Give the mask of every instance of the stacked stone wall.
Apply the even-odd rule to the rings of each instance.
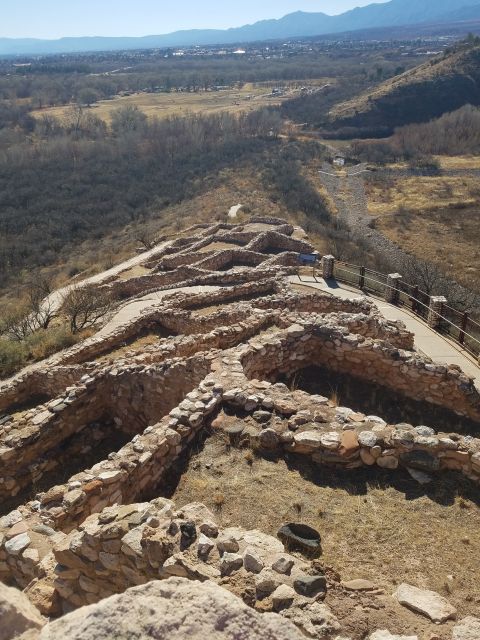
[[[409,351],[400,350],[381,341],[352,334],[335,327],[323,326],[292,325],[283,335],[277,335],[267,344],[247,348],[242,358],[245,373],[249,378],[276,379],[281,374],[291,373],[302,368],[315,364],[390,388],[408,397],[444,407],[480,422],[480,396],[472,381],[455,366],[437,365]]]

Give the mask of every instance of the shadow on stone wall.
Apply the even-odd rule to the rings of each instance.
[[[480,429],[479,423],[436,405],[411,399],[386,387],[360,379],[351,375],[330,370],[317,366],[310,366],[292,374],[280,376],[277,381],[312,394],[318,394],[334,399],[338,404],[369,415],[378,415],[391,424],[408,423],[414,425],[425,425],[433,428],[438,431],[468,433],[477,433]]]

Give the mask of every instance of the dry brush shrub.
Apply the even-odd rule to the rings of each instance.
[[[92,326],[106,315],[113,308],[113,298],[109,292],[93,285],[77,286],[70,289],[63,299],[62,306],[62,310],[68,319],[72,333],[77,334],[86,328]]]
[[[30,333],[20,340],[16,339],[12,339],[4,335],[0,337],[0,378],[4,378],[14,374],[27,364],[33,362],[39,361],[75,344],[81,337],[79,334],[73,335],[68,326],[64,325],[51,326],[46,329],[40,328]]]

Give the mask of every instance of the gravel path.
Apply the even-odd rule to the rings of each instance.
[[[107,270],[83,280],[65,286],[53,292],[44,300],[43,304],[52,311],[58,310],[62,304],[65,296],[73,287],[82,287],[93,284],[101,284],[122,272],[130,269],[146,261],[162,251],[171,242],[163,242],[149,250],[139,254]]]
[[[319,175],[324,186],[334,201],[337,208],[340,221],[350,230],[353,240],[360,240],[371,250],[384,259],[393,264],[400,264],[408,254],[401,249],[399,245],[390,240],[381,233],[369,226],[373,220],[368,211],[368,206],[365,188],[365,173],[366,165],[362,164],[346,170],[348,174],[326,175],[332,172],[332,167],[326,163],[322,167],[322,171]]]

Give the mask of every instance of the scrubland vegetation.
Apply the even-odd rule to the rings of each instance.
[[[478,155],[480,151],[480,109],[471,105],[466,106],[423,124],[412,124],[397,129],[391,137],[380,141],[363,140],[355,141],[352,145],[352,150],[359,159],[382,164],[405,161],[413,161],[418,164],[418,160],[425,159],[432,161],[430,166],[437,169],[441,168],[439,158],[433,160],[432,156],[448,156],[452,157],[474,155]],[[428,163],[424,162],[423,166],[428,168]],[[463,166],[457,164],[458,169]],[[470,164],[470,168],[477,168]]]
[[[87,335],[100,307],[108,312],[109,304],[97,300],[85,322],[73,313],[74,300],[66,301],[61,316],[40,319],[38,302],[47,292],[32,297],[31,281],[48,282],[51,289],[107,268],[132,255],[139,245],[148,248],[157,240],[199,221],[225,220],[229,207],[241,201],[251,213],[285,216],[304,227],[319,251],[385,271],[398,268],[368,249],[364,239],[355,237],[338,215],[318,176],[317,167],[332,156],[331,144],[322,140],[333,109],[413,64],[398,51],[380,52],[373,47],[364,51],[314,52],[269,59],[163,59],[114,54],[40,59],[12,70],[9,61],[0,61],[0,293],[1,304],[0,375],[4,376]],[[369,203],[375,226],[418,259],[425,259],[452,275],[453,265],[457,267],[463,285],[478,290],[478,207],[480,203],[475,175],[446,176],[441,173],[449,168],[480,169],[468,155],[480,152],[480,110],[468,105],[426,123],[405,125],[383,140],[349,140],[341,145],[354,158],[383,168],[366,180]],[[274,107],[258,108],[253,100],[247,113],[235,102],[213,114],[207,109],[156,119],[154,111],[142,112],[142,96],[152,104],[173,93],[189,105],[189,96],[212,95],[218,85],[240,93],[245,83],[283,83],[307,81],[322,90],[306,90]],[[87,106],[116,95],[117,99],[105,103],[105,108]],[[452,246],[448,261],[443,254],[446,241]],[[264,84],[253,85],[252,94],[265,91]],[[405,176],[387,175],[401,168]],[[322,84],[329,77],[336,80]]]

